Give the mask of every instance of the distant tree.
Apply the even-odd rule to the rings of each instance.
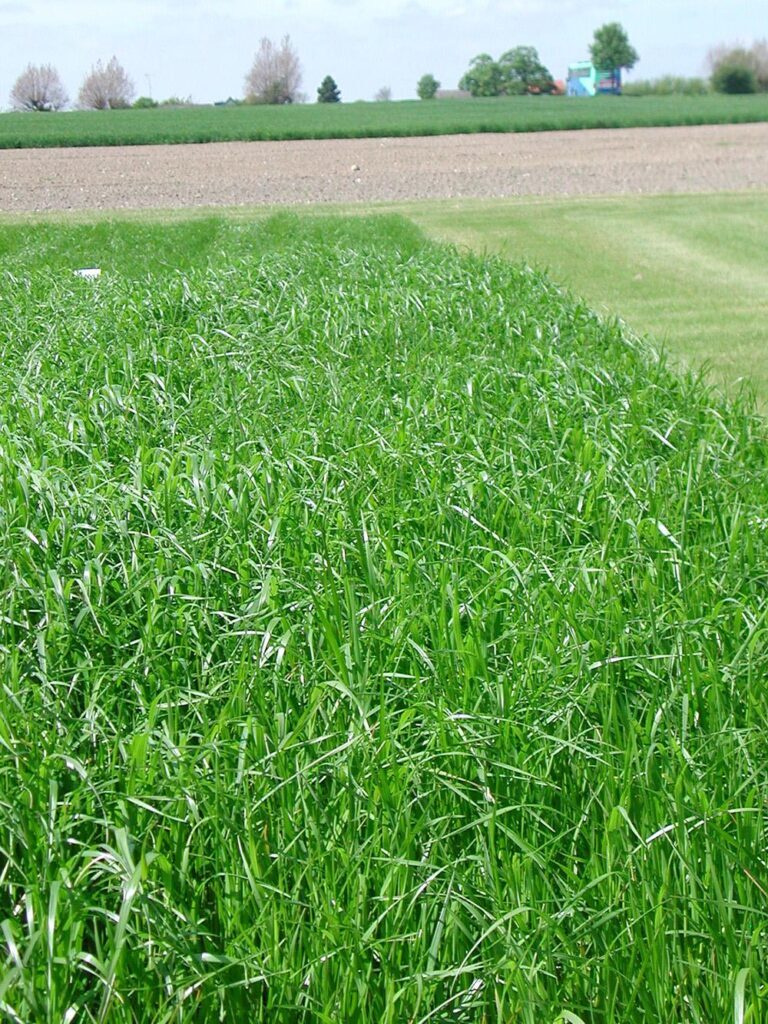
[[[374,96],[374,100],[377,102],[388,102],[392,100],[392,89],[388,86],[383,86],[378,89]]]
[[[338,103],[341,99],[341,93],[334,79],[328,74],[323,80],[317,90],[317,103]]]
[[[760,91],[768,91],[768,40],[762,39],[754,42],[750,47],[721,45],[711,48],[707,55],[707,62],[714,88],[715,75],[722,66],[739,67],[752,71],[755,77],[756,89]]]
[[[714,72],[711,79],[713,89],[717,92],[729,94],[748,94],[757,92],[758,88],[757,79],[754,70],[741,64],[720,63]]]
[[[430,72],[422,76],[417,84],[417,94],[419,99],[426,100],[434,98],[440,86],[440,82]]]
[[[136,91],[133,82],[115,56],[105,65],[99,60],[83,82],[79,92],[78,105],[84,109],[116,109],[129,107]]]
[[[469,68],[459,82],[459,89],[470,92],[473,97],[487,97],[500,95],[503,82],[503,72],[498,63],[487,53],[477,55],[471,60]]]
[[[301,64],[288,35],[285,35],[278,47],[269,39],[264,36],[261,40],[252,65],[245,78],[245,102],[256,104],[287,104],[295,102],[300,99],[299,89],[302,77]]]
[[[541,63],[537,50],[531,46],[520,46],[505,52],[497,62],[489,54],[479,54],[470,63],[470,67],[459,83],[459,88],[469,92],[474,96],[484,96],[517,95],[529,92],[551,92],[555,87],[550,71]]]
[[[531,46],[520,46],[508,51],[501,56],[498,63],[502,73],[502,92],[509,94],[515,94],[531,92],[551,92],[554,87],[552,75],[540,60],[537,50]]]
[[[57,71],[52,65],[35,65],[29,64],[17,79],[11,92],[11,105],[15,110],[38,111],[44,112],[60,110],[67,105],[68,97]]]
[[[630,45],[627,34],[621,24],[617,22],[610,22],[595,30],[593,41],[589,48],[592,62],[596,68],[606,71],[611,71],[624,68],[629,70],[638,62],[639,56],[636,50]]]
[[[133,108],[138,109],[152,109],[159,106],[158,102],[152,98],[147,96],[140,96],[132,104]]]

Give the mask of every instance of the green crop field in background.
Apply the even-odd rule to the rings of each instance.
[[[373,103],[309,104],[278,106],[163,108],[147,110],[81,111],[51,114],[7,113],[0,115],[0,148],[112,145],[224,141],[378,137],[616,127],[631,127],[760,121],[768,119],[768,95],[730,96],[716,94],[701,96],[567,98],[540,96],[462,100],[408,101]]]
[[[97,1021],[112,1024],[207,1022],[625,1024],[631,1021],[757,1024],[766,1010],[768,674],[768,441],[765,420],[684,372],[673,372],[638,338],[529,268],[427,241],[412,223],[394,218],[282,217],[248,223],[212,218],[0,225],[0,1012],[7,1021]],[[74,277],[76,267],[102,266],[98,281]]]
[[[433,236],[549,269],[554,278],[597,307],[625,319],[635,331],[649,334],[678,360],[692,367],[710,366],[714,380],[731,388],[744,380],[756,389],[762,407],[768,406],[768,196],[764,191],[734,194],[622,197],[591,199],[544,199],[468,201],[399,207]]]

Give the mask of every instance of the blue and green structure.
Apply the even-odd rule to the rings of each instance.
[[[566,87],[567,96],[621,95],[621,69],[614,69],[610,70],[598,69],[591,61],[582,61],[569,65]]]

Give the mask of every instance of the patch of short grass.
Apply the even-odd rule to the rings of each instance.
[[[175,268],[161,236],[118,224],[100,237],[103,253],[60,227],[109,268],[96,283],[72,277],[50,226],[39,229],[59,274],[33,262],[33,236],[3,257],[0,320],[0,1008],[8,1021],[524,1021],[757,1021],[764,1009],[768,875],[765,853],[768,500],[766,426],[744,403],[728,403],[688,374],[677,375],[617,323],[570,299],[540,273],[427,243],[404,222],[279,219],[264,225],[211,223],[167,244],[198,256]]]
[[[408,215],[435,237],[545,268],[557,279],[599,309],[623,318],[638,332],[649,334],[677,360],[693,368],[710,367],[713,380],[731,389],[745,384],[755,390],[762,408],[768,408],[768,279],[762,270],[768,261],[768,208],[765,192],[748,193],[577,199],[526,200],[422,204],[407,209]]]

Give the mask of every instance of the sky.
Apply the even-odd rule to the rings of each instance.
[[[747,42],[768,35],[768,0],[270,0],[0,0],[0,108],[7,108],[13,82],[28,63],[55,65],[73,101],[84,77],[95,62],[116,55],[134,81],[138,94],[161,100],[175,95],[205,103],[243,95],[243,80],[262,36],[277,41],[288,33],[303,67],[302,89],[312,101],[324,75],[333,75],[345,100],[371,99],[382,86],[390,87],[394,99],[415,98],[416,81],[429,71],[447,88],[455,88],[473,56],[485,52],[495,57],[517,45],[533,45],[555,78],[564,78],[568,63],[585,58],[595,29],[606,22],[620,21],[641,58],[629,78],[651,78],[668,73],[688,76],[703,74],[707,50],[716,43]]]

